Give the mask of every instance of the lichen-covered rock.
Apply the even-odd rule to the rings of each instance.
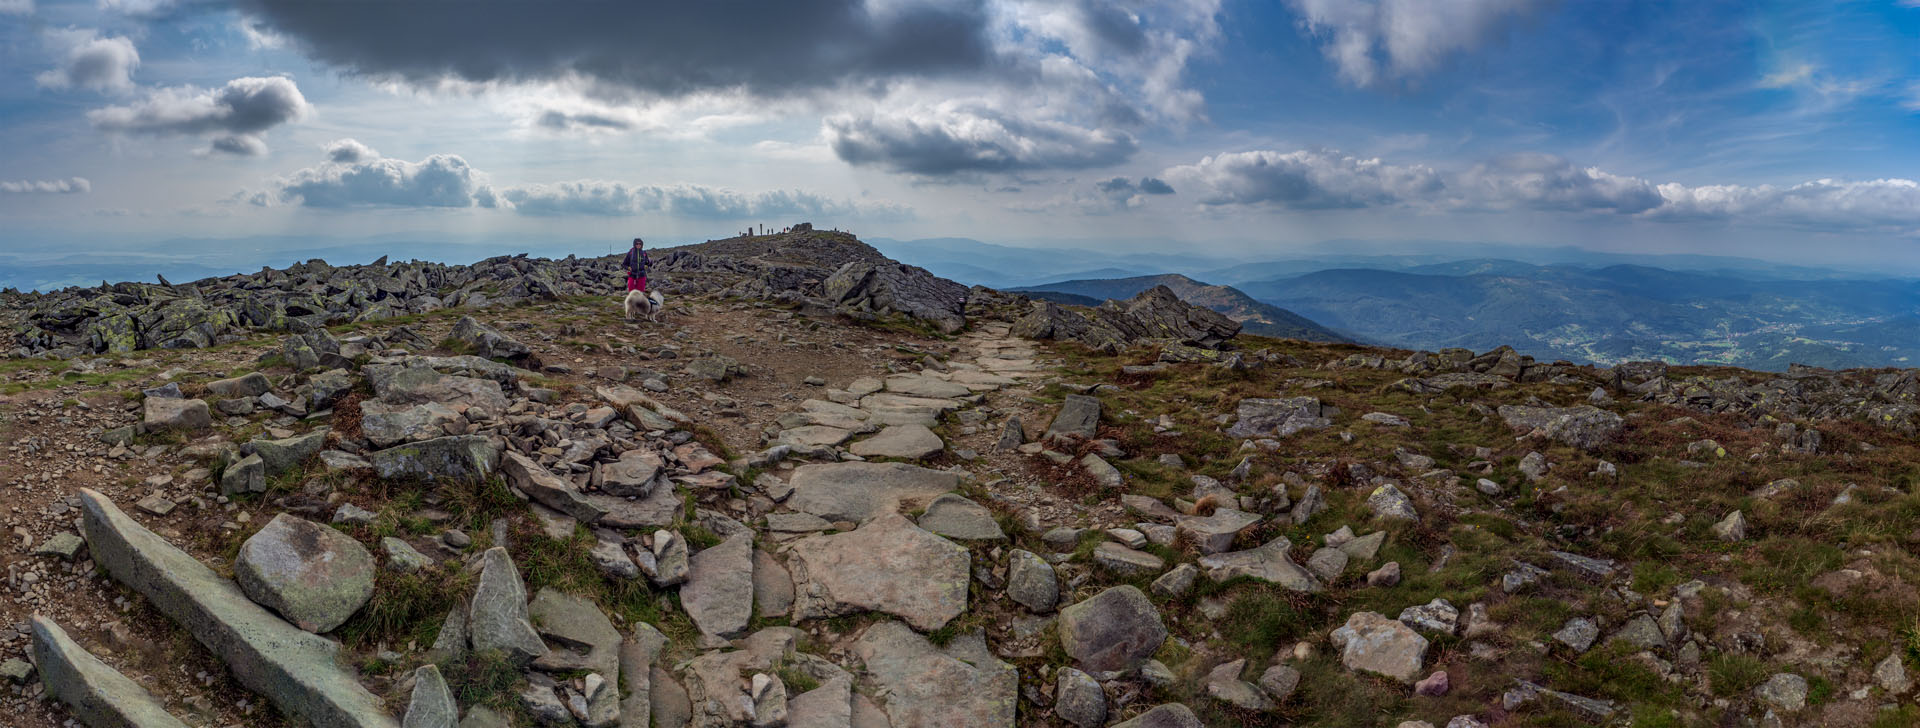
[[[1216,348],[1239,333],[1241,324],[1215,311],[1186,303],[1165,286],[1155,286],[1124,302],[1108,301],[1093,309],[1062,306],[1048,301],[1034,301],[1029,312],[1014,323],[1012,333],[1025,338],[1076,342],[1109,354],[1144,340],[1165,340],[1192,346]]]
[[[1620,415],[1589,405],[1562,408],[1513,405],[1505,405],[1498,408],[1498,413],[1508,425],[1524,436],[1537,436],[1549,438],[1590,452],[1614,438],[1624,428],[1624,420]]]
[[[822,294],[836,307],[852,311],[879,314],[897,313],[931,324],[943,333],[955,333],[966,326],[965,312],[969,291],[965,285],[934,276],[922,268],[892,262],[852,261],[843,265],[822,283]]]

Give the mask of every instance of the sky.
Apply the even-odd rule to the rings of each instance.
[[[1634,2],[1626,0],[787,0],[779,2],[313,2],[309,0],[0,0],[0,254],[45,255],[145,246],[183,238],[380,238],[510,241],[695,241],[804,220],[877,238],[966,237],[1011,245],[1063,240],[1122,249],[1184,248],[1231,256],[1276,257],[1324,240],[1461,241],[1579,246],[1604,251],[1701,253],[1920,270],[1920,0]]]

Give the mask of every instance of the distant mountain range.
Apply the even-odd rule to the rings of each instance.
[[[1065,303],[1092,305],[1108,299],[1125,299],[1156,286],[1165,285],[1184,301],[1220,312],[1242,323],[1244,333],[1325,342],[1352,342],[1351,338],[1286,309],[1259,301],[1232,287],[1206,284],[1183,275],[1166,274],[1115,279],[1071,280],[1011,290]]]
[[[1638,359],[1661,359],[1685,363],[1715,363],[1777,371],[1794,362],[1834,368],[1908,366],[1920,360],[1920,282],[1896,280],[1752,280],[1712,274],[1623,265],[1592,270],[1562,266],[1530,266],[1509,261],[1464,261],[1425,268],[1429,273],[1359,269],[1329,270],[1242,285],[1249,295],[1367,339],[1404,347],[1433,349],[1457,345],[1479,351],[1506,343],[1537,357],[1604,363]]]

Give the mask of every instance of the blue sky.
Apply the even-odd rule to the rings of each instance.
[[[1178,243],[1226,255],[1273,256],[1325,239],[1445,240],[1576,245],[1614,251],[1708,253],[1920,269],[1920,6],[1918,1],[1661,3],[1510,0],[1054,1],[797,0],[776,4],[486,2],[449,15],[442,4],[155,0],[0,0],[0,253],[45,255],[190,237],[413,235],[446,240],[701,239],[802,220],[893,238],[961,236],[1006,243],[1065,240],[1127,248]]]

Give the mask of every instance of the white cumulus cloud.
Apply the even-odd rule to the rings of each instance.
[[[1169,168],[1161,175],[1205,205],[1264,205],[1303,210],[1371,207],[1436,198],[1446,187],[1437,171],[1423,165],[1394,165],[1377,158],[1358,158],[1330,150],[1305,150],[1290,152],[1260,150],[1207,156],[1195,164]]]
[[[56,89],[79,88],[105,92],[125,92],[134,89],[133,72],[140,64],[140,57],[134,45],[128,38],[119,36],[103,37],[91,29],[48,32],[49,41],[61,49],[62,56],[59,67],[35,75],[35,82],[43,87]]]
[[[1300,26],[1321,40],[1323,54],[1337,67],[1340,78],[1356,86],[1371,86],[1388,77],[1409,78],[1427,73],[1453,54],[1473,50],[1489,40],[1505,23],[1547,4],[1545,0],[1286,0],[1301,18]]]
[[[74,177],[69,179],[34,181],[0,181],[0,192],[16,194],[44,193],[59,194],[72,194],[87,193],[91,191],[91,183],[86,178]]]
[[[314,167],[302,169],[273,182],[271,192],[244,196],[255,204],[292,203],[315,208],[388,207],[433,208],[497,207],[498,198],[486,177],[458,155],[436,154],[417,162],[385,158],[358,142],[347,138],[327,146],[328,161]]]

